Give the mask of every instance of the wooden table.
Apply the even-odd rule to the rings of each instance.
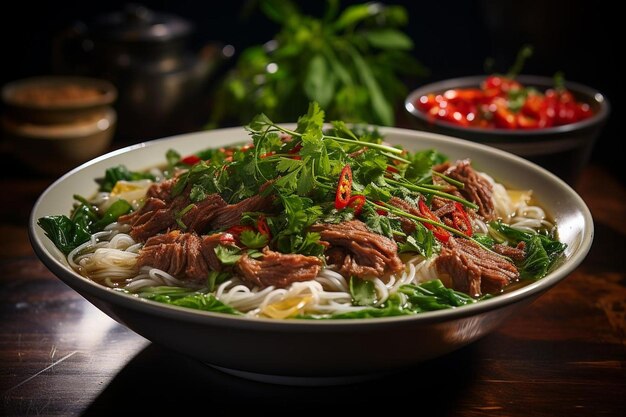
[[[384,378],[356,385],[307,388],[268,385],[236,378],[151,343],[107,317],[50,273],[35,256],[29,244],[26,225],[35,198],[53,181],[10,166],[2,168],[0,216],[0,393],[0,415],[127,415],[130,410],[140,411],[142,415],[187,415],[193,413],[239,415],[251,405],[262,414],[322,413],[340,406],[354,413],[372,411],[373,405],[382,405],[392,416],[402,409],[411,410],[411,415],[488,416],[626,416],[626,188],[600,167],[592,166],[586,170],[577,188],[594,214],[596,233],[591,253],[574,273],[491,335],[455,353]]]

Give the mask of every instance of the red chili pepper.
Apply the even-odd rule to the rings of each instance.
[[[521,113],[516,114],[516,126],[521,129],[531,129],[538,128],[539,126],[539,120]]]
[[[226,232],[225,232],[221,234],[219,239],[219,243],[223,245],[233,245],[237,243],[237,242],[233,234]]]
[[[440,226],[436,226],[426,222],[423,222],[423,224],[427,229],[431,230],[436,238],[443,243],[446,243],[450,237],[450,233],[441,227]],[[422,216],[423,217],[436,222],[441,222],[439,218],[431,211],[421,198],[420,198],[418,202],[419,210]]]
[[[302,148],[302,142],[298,142],[293,148],[288,151],[289,154],[295,154],[299,152]]]
[[[257,229],[260,234],[265,235],[270,239],[271,237],[271,233],[268,225],[264,216],[262,215],[258,217],[257,222]]]
[[[190,155],[181,159],[180,162],[187,165],[194,165],[200,162],[201,160],[198,156],[194,155]]]
[[[471,222],[466,212],[463,207],[458,201],[454,203],[456,211],[453,214],[453,220],[455,228],[469,237],[473,236],[473,231],[472,227]]]
[[[348,206],[354,210],[354,214],[355,216],[359,216],[365,203],[366,199],[364,195],[354,195],[349,199]]]
[[[254,229],[250,226],[236,225],[231,227],[224,232],[222,236],[226,236],[230,239],[230,244],[234,244],[241,245],[240,236],[242,232],[247,230],[254,231]],[[220,243],[222,243],[223,237],[220,238]]]
[[[352,173],[351,168],[347,163],[341,171],[336,192],[335,204],[335,208],[339,210],[343,209],[348,206],[350,200],[352,188]]]
[[[530,129],[545,128],[573,123],[590,117],[594,114],[588,103],[577,102],[575,96],[568,90],[562,88],[558,89],[549,89],[542,93],[528,88],[521,109],[512,108],[510,93],[524,90],[524,86],[514,79],[501,76],[489,76],[481,84],[481,88],[465,88],[451,89],[440,94],[432,93],[421,96],[415,101],[414,106],[425,114],[428,119],[445,121],[456,125],[486,128],[519,129]]]

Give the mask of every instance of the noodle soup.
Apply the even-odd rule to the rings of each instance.
[[[349,128],[337,122],[332,130],[323,130],[323,113],[314,103],[292,131],[260,115],[248,127],[249,138],[242,132],[242,144],[225,148],[205,149],[184,156],[172,149],[164,157],[168,165],[142,172],[132,172],[122,166],[112,167],[99,180],[100,192],[91,199],[79,198],[70,216],[47,216],[38,221],[51,239],[62,234],[66,239],[54,241],[76,271],[97,283],[153,301],[216,312],[279,319],[365,318],[416,314],[426,311],[462,307],[499,294],[515,285],[542,278],[553,266],[566,247],[556,239],[555,227],[541,207],[532,200],[532,190],[509,190],[486,173],[475,169],[469,160],[449,160],[434,149],[411,152],[388,145],[375,129]]]

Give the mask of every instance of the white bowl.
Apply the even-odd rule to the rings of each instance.
[[[518,157],[490,147],[435,134],[392,128],[380,128],[388,142],[414,150],[435,148],[454,159],[471,158],[476,168],[515,188],[532,189],[537,199],[557,222],[560,240],[568,244],[564,262],[544,278],[511,292],[467,306],[400,317],[348,320],[276,320],[241,317],[193,310],[146,301],[108,289],[79,275],[68,266],[63,256],[36,224],[41,216],[69,213],[74,194],[91,195],[98,189],[93,179],[102,176],[106,168],[122,164],[133,170],[141,170],[164,162],[166,150],[174,148],[184,155],[208,147],[218,147],[247,140],[248,136],[241,127],[182,135],[136,145],[104,155],[71,171],[52,184],[39,198],[31,213],[29,231],[34,250],[47,267],[67,284],[108,315],[151,341],[196,358],[208,364],[241,376],[280,383],[299,384],[342,383],[395,370],[445,354],[475,341],[499,326],[514,312],[525,306],[563,279],[580,264],[590,249],[593,238],[593,224],[591,214],[582,199],[564,182],[544,169]]]

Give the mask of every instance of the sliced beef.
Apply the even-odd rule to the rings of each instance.
[[[437,217],[442,218],[447,216],[455,212],[456,208],[454,202],[454,201],[436,196],[432,198],[431,206],[431,210]]]
[[[151,198],[149,197],[157,198],[164,201],[169,201],[173,198],[171,196],[173,187],[178,180],[178,178],[176,177],[154,184],[150,186],[147,192],[146,197]]]
[[[118,218],[118,222],[130,224],[131,228],[130,235],[137,241],[144,241],[150,237],[155,235],[170,228],[175,222],[174,216],[172,211],[164,201],[158,198],[150,197],[140,209],[136,211]]]
[[[219,270],[220,263],[213,249],[219,241],[219,235],[201,237],[194,233],[185,233],[175,230],[168,233],[157,235],[148,239],[139,253],[137,267],[148,266],[162,270],[181,280],[200,282],[206,279],[210,270]]]
[[[200,233],[205,230],[211,221],[216,215],[219,208],[226,207],[226,203],[219,194],[211,194],[201,201],[196,203],[192,203],[189,196],[191,190],[189,187],[173,199],[170,193],[178,178],[174,178],[151,186],[148,190],[145,203],[139,210],[119,218],[118,222],[131,224],[132,228],[130,234],[136,241],[144,241],[154,235],[173,229],[181,229],[180,225],[176,218],[182,210],[187,210],[179,220],[185,226],[184,231]]]
[[[239,224],[243,213],[248,212],[272,212],[274,198],[273,194],[267,194],[262,191],[260,193],[239,202],[240,203],[226,205],[216,210],[215,214],[210,223],[212,229],[225,229],[233,226]]]
[[[155,234],[165,232],[172,229],[184,229],[184,231],[200,233],[209,228],[213,230],[220,229],[225,229],[240,223],[243,212],[266,211],[271,211],[274,199],[273,195],[264,192],[270,183],[264,184],[258,194],[234,204],[227,204],[219,194],[211,194],[201,201],[193,203],[190,198],[191,186],[187,186],[178,196],[172,198],[172,189],[180,178],[176,177],[153,185],[148,189],[144,206],[132,213],[119,218],[120,222],[130,224],[132,228],[130,234],[135,240],[144,241]],[[186,213],[177,220],[177,215],[182,211]]]
[[[329,244],[326,254],[329,264],[333,264],[337,267],[340,274],[347,278],[354,276],[362,278],[374,276],[381,277],[400,271],[405,267],[397,254],[397,246],[394,241],[386,237],[370,231],[363,222],[356,220],[336,224],[316,224],[310,227],[311,231],[320,233],[321,239]]]
[[[495,244],[493,248],[494,252],[510,258],[516,262],[522,262],[525,258],[525,241],[520,241],[516,247],[513,247],[502,244]]]
[[[185,226],[185,231],[193,231],[200,233],[206,229],[210,222],[212,222],[220,209],[227,207],[226,203],[219,194],[210,194],[202,201],[193,204],[189,210],[182,216],[181,221]],[[177,212],[186,208],[191,203],[185,198],[183,204],[188,204],[180,208],[181,204],[173,204],[173,206]]]
[[[472,296],[479,296],[485,293],[498,293],[507,285],[519,278],[519,272],[513,264],[502,256],[487,250],[474,242],[468,239],[450,237],[449,241],[445,244],[440,254],[435,260],[435,266],[438,273],[447,275],[452,279],[453,289],[464,292]]]
[[[489,181],[475,171],[471,166],[469,160],[462,160],[453,165],[448,166],[444,165],[439,166],[438,169],[444,169],[443,174],[447,176],[463,183],[464,187],[458,191],[466,199],[478,205],[478,214],[482,215],[485,219],[490,220],[495,219],[495,212],[493,200],[493,189]]]
[[[263,256],[258,259],[254,259],[245,254],[239,259],[235,265],[235,269],[242,277],[245,281],[263,288],[270,286],[282,288],[286,287],[294,282],[308,281],[314,279],[318,274],[322,265],[322,261],[317,257],[298,254],[285,254],[269,250],[267,247],[263,250]]]
[[[402,210],[406,212],[417,216],[421,216],[418,209],[412,205],[408,202],[397,197],[392,197],[388,202],[389,204]],[[416,228],[415,223],[411,220],[405,217],[400,216],[399,219],[402,228],[404,232],[408,235],[412,234]]]

